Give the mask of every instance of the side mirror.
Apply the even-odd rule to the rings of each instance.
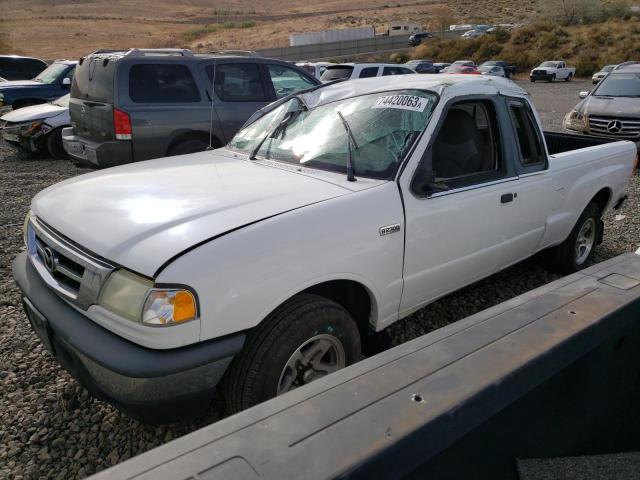
[[[62,85],[65,86],[70,86],[71,84],[71,79],[67,77],[65,77],[62,81]]]
[[[435,171],[429,170],[422,175],[415,177],[414,181],[413,186],[414,191],[418,192],[424,195],[429,196],[436,193],[449,190],[449,187],[446,185],[436,181]]]
[[[590,92],[588,91],[583,91],[579,92],[579,97],[580,99],[584,99],[588,96]]]

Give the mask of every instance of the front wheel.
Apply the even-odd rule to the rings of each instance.
[[[555,81],[556,79],[556,75],[554,74],[549,78],[549,82],[551,83]]]
[[[47,150],[51,157],[56,160],[62,160],[69,158],[65,150],[64,150],[61,133],[63,128],[57,128],[49,133],[47,137],[46,144]]]
[[[286,302],[272,313],[263,323],[250,333],[243,351],[235,357],[225,377],[222,387],[229,413],[240,411],[268,399],[295,389],[343,368],[357,361],[360,355],[360,338],[357,326],[351,316],[342,306],[321,296],[310,294],[301,294]]]
[[[585,209],[572,230],[568,238],[561,244],[553,248],[550,252],[550,268],[555,271],[561,274],[569,274],[586,268],[591,262],[593,258],[596,245],[602,234],[602,226],[601,217],[602,213],[599,208],[595,203],[591,202]]]
[[[568,82],[572,80],[573,76],[574,75],[570,73],[565,79],[566,82]]]

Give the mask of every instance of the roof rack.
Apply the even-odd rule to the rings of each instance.
[[[125,56],[135,56],[158,55],[177,55],[193,57],[194,56],[191,50],[187,49],[169,48],[160,48],[156,49],[150,48],[131,48],[129,49],[99,49],[92,53],[95,54],[112,54],[117,53],[122,54]]]
[[[218,50],[214,51],[209,51],[210,54],[227,55],[246,56],[255,57],[259,57],[263,56],[254,51],[248,50]]]

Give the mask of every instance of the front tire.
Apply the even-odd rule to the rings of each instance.
[[[49,133],[46,142],[46,147],[49,154],[53,159],[58,160],[63,160],[69,158],[65,150],[64,150],[61,133],[63,128],[58,128]]]
[[[593,258],[596,245],[602,234],[601,211],[597,204],[591,202],[585,209],[576,223],[569,236],[563,243],[550,250],[550,268],[555,271],[564,275],[576,272],[585,268],[590,264]]]
[[[573,75],[571,73],[565,78],[565,82],[569,82],[572,81]]]
[[[260,325],[250,333],[243,351],[235,357],[225,377],[222,387],[228,413],[237,412],[308,383],[356,362],[360,356],[360,338],[358,329],[352,317],[342,306],[321,296],[310,294],[302,294],[294,297],[279,307]]]

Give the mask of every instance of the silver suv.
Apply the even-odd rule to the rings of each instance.
[[[100,50],[81,59],[78,64],[71,89],[70,109],[71,127],[64,129],[62,134],[65,150],[75,161],[99,167],[106,167],[137,161],[202,151],[210,145],[215,148],[226,144],[254,112],[267,104],[297,91],[318,85],[319,81],[298,67],[278,60],[262,58],[254,54],[249,56],[218,54],[196,55],[185,49],[133,49],[128,51],[112,50]]]
[[[572,111],[567,114],[564,120],[564,128],[570,131],[584,134],[635,141],[640,147],[640,64],[632,64],[614,69],[590,91],[580,92],[581,100]]]

